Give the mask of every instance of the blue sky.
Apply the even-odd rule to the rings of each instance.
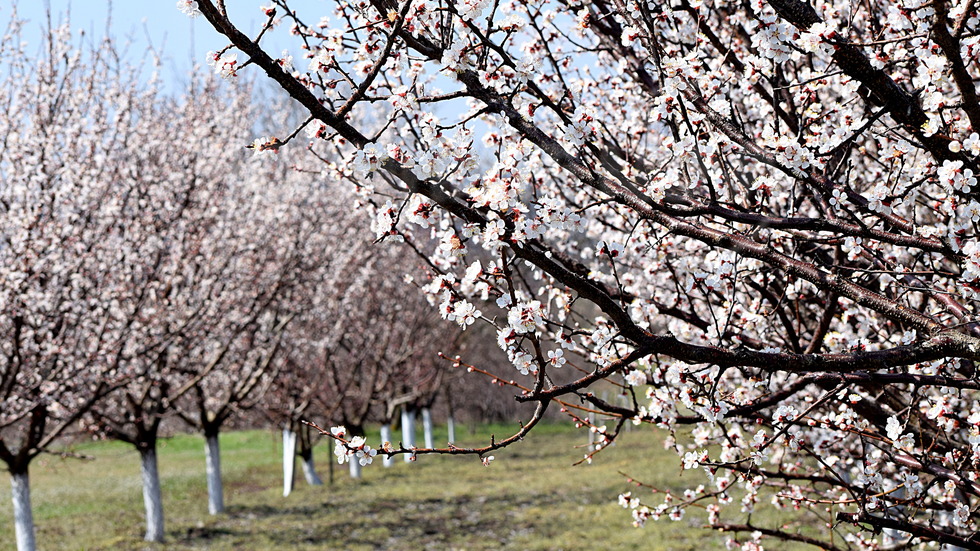
[[[101,37],[107,34],[116,40],[117,45],[131,62],[136,63],[143,59],[151,45],[163,57],[163,78],[168,82],[183,82],[195,63],[204,65],[206,52],[226,46],[228,42],[215,32],[202,17],[191,18],[178,11],[174,0],[0,0],[0,20],[4,25],[9,19],[15,4],[19,18],[29,21],[24,28],[24,39],[28,44],[28,53],[40,47],[44,29],[48,26],[46,13],[49,6],[55,24],[69,18],[73,30],[84,30],[89,37]],[[266,18],[258,7],[269,2],[262,0],[226,0],[230,18],[240,29],[253,36]],[[317,0],[294,1],[290,4],[307,18],[315,21],[321,15],[328,15],[331,3]],[[263,44],[273,53],[296,45],[288,39],[285,26],[263,39]],[[311,10],[315,18],[309,18]]]
[[[152,47],[162,58],[160,74],[164,93],[180,95],[195,64],[206,70],[206,53],[228,46],[228,41],[211,28],[203,17],[191,18],[179,11],[174,0],[0,0],[0,26],[6,26],[15,4],[19,19],[25,20],[22,39],[27,42],[27,53],[41,52],[49,7],[54,24],[68,20],[76,36],[84,29],[87,41],[110,35],[124,59],[135,65],[148,59],[147,52]],[[244,32],[254,37],[267,18],[259,6],[270,4],[268,0],[225,0],[231,20]],[[299,46],[303,43],[289,35],[287,23],[266,34],[262,41],[263,48],[274,56],[286,49],[291,50],[296,68],[305,69],[306,63]],[[289,5],[297,11],[306,23],[315,24],[323,16],[332,16],[333,0],[290,0]],[[451,102],[445,105],[431,106],[440,116],[454,118],[466,110],[461,102]],[[457,86],[446,78],[444,89],[453,89]],[[152,67],[147,65],[143,78],[148,81]],[[251,71],[244,75],[250,77],[261,77],[261,72]],[[476,125],[479,134],[483,123],[471,123]]]

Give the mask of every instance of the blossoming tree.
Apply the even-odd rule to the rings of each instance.
[[[729,533],[731,547],[758,548],[763,538],[783,538],[835,550],[933,542],[973,549],[980,484],[979,327],[975,315],[980,279],[978,181],[980,113],[976,87],[980,23],[973,0],[843,2],[675,0],[656,1],[370,0],[337,3],[329,13],[297,13],[283,0],[261,7],[270,18],[261,35],[246,36],[222,0],[181,0],[179,8],[206,19],[230,46],[209,56],[215,70],[231,78],[254,65],[305,108],[314,151],[340,147],[347,162],[325,166],[373,193],[376,238],[404,242],[424,253],[436,282],[429,287],[444,317],[465,327],[481,317],[494,324],[517,373],[501,374],[536,411],[515,435],[480,448],[398,449],[388,453],[487,454],[524,436],[552,403],[602,412],[613,420],[600,435],[600,450],[627,422],[655,424],[668,430],[685,467],[704,471],[705,478],[681,494],[638,491],[621,498],[637,525],[661,517],[678,520],[691,508],[707,510],[710,526]],[[287,26],[308,57],[302,64],[262,48],[261,37],[276,25]],[[751,515],[763,500],[798,511],[794,522],[769,526]],[[602,379],[623,385],[629,404],[610,404],[589,390]],[[573,381],[555,384],[552,374],[577,368]]]
[[[319,216],[309,224],[315,231],[303,242],[302,283],[294,288],[290,303],[296,307],[295,318],[286,329],[276,375],[272,380],[269,395],[257,403],[267,417],[283,428],[284,495],[291,493],[293,486],[293,468],[297,454],[301,458],[304,475],[309,485],[323,484],[316,472],[313,457],[316,432],[302,422],[332,417],[342,398],[328,386],[328,374],[341,362],[348,373],[357,374],[358,365],[340,361],[339,342],[366,328],[356,321],[363,317],[363,307],[356,299],[361,288],[385,277],[376,271],[373,261],[364,262],[360,252],[365,243],[358,229],[361,225],[349,209],[349,202],[357,200],[356,196],[330,182],[317,185],[319,191],[298,207],[300,211]],[[292,166],[300,172],[309,172],[308,162]]]
[[[317,192],[310,184],[310,178],[279,162],[263,162],[241,147],[227,147],[234,137],[252,129],[250,118],[236,117],[249,108],[250,89],[234,91],[211,85],[193,85],[185,97],[175,101],[151,97],[144,101],[137,116],[144,132],[128,146],[143,156],[134,180],[134,192],[142,197],[127,233],[149,245],[135,249],[130,263],[142,266],[143,277],[132,281],[143,307],[129,342],[138,352],[125,362],[132,375],[128,383],[98,402],[89,413],[93,427],[107,436],[133,444],[140,453],[147,527],[146,540],[161,541],[164,536],[164,520],[156,454],[161,425],[167,417],[178,415],[205,433],[210,513],[223,510],[218,432],[231,415],[256,403],[273,378],[283,330],[293,316],[291,297],[300,281],[310,247],[327,249],[320,213],[305,208]],[[216,114],[220,120],[238,121],[237,125],[214,123]],[[254,153],[274,155],[272,151],[257,149]]]
[[[280,360],[287,328],[297,316],[307,310],[310,291],[320,285],[320,274],[337,263],[337,258],[348,251],[342,236],[350,230],[341,223],[343,210],[330,204],[335,197],[329,185],[312,185],[314,177],[297,170],[288,156],[282,156],[267,164],[258,159],[243,162],[241,156],[224,169],[231,188],[225,207],[218,209],[220,233],[209,233],[210,254],[238,266],[235,272],[214,278],[223,285],[223,292],[209,294],[212,302],[227,298],[227,305],[199,338],[196,353],[184,355],[182,368],[195,374],[181,400],[176,400],[176,414],[193,427],[201,430],[205,435],[210,514],[224,511],[218,438],[221,427],[231,419],[263,403],[266,392],[277,380],[304,376]],[[213,95],[190,104],[200,118],[206,118],[209,101],[226,102],[224,95]],[[212,142],[220,148],[228,144],[220,137]],[[274,152],[257,151],[258,155],[276,156]],[[236,96],[239,100],[249,97],[246,91]],[[289,339],[302,337],[289,332]],[[220,195],[211,189],[209,197]]]
[[[20,36],[22,22],[13,16],[6,27],[0,53],[4,79],[0,83],[0,254],[0,457],[11,474],[17,549],[27,551],[35,547],[28,472],[30,463],[72,428],[85,413],[109,393],[126,384],[134,375],[128,362],[139,352],[132,342],[147,307],[139,282],[146,276],[146,261],[137,259],[156,245],[144,232],[130,233],[140,221],[138,204],[144,199],[132,174],[143,158],[136,146],[147,127],[139,122],[140,106],[154,99],[153,85],[134,86],[137,75],[118,62],[119,57],[108,40],[81,49],[68,26],[50,28],[40,57],[24,51]]]
[[[434,350],[437,343],[451,347],[454,334],[439,331],[436,325],[439,317],[417,290],[404,284],[397,270],[419,260],[407,251],[389,248],[375,249],[366,259],[362,251],[373,246],[365,236],[367,223],[348,214],[337,212],[333,224],[348,231],[332,237],[335,249],[322,248],[308,257],[320,263],[320,268],[310,268],[312,284],[304,288],[304,296],[293,299],[302,310],[288,329],[284,344],[284,365],[273,385],[273,391],[265,406],[271,416],[286,428],[285,443],[295,437],[307,482],[317,482],[312,460],[312,442],[303,423],[310,421],[344,425],[352,436],[363,436],[367,422],[379,422],[388,426],[397,405],[426,399],[438,389],[440,377],[450,366],[438,358]],[[330,196],[356,202],[357,197],[334,184]],[[358,477],[360,464],[351,463],[352,474]],[[288,463],[294,460],[293,453],[285,453],[284,460]],[[328,213],[335,209],[325,203],[319,207]],[[347,216],[347,224],[336,224],[336,220]]]

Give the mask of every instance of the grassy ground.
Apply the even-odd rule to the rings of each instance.
[[[178,436],[162,442],[159,451],[167,531],[166,545],[152,545],[141,541],[143,525],[138,456],[132,448],[118,443],[86,444],[75,449],[95,457],[93,461],[65,460],[51,456],[40,457],[32,466],[32,488],[39,549],[215,549],[405,549],[511,549],[518,550],[587,549],[701,550],[724,549],[722,536],[702,529],[703,518],[690,515],[680,522],[660,521],[635,530],[628,513],[616,504],[616,495],[630,489],[620,471],[664,487],[683,488],[676,454],[662,450],[659,434],[648,430],[628,432],[616,446],[599,455],[592,465],[569,466],[582,457],[585,433],[560,425],[539,427],[525,442],[496,453],[496,460],[487,469],[474,457],[421,457],[415,464],[406,464],[399,458],[395,467],[384,469],[379,461],[363,470],[363,480],[354,481],[338,468],[334,484],[308,488],[299,475],[295,492],[287,498],[281,497],[281,449],[277,433],[254,431],[223,434],[221,440],[228,514],[212,517],[207,514],[202,437]],[[3,490],[0,503],[0,548],[13,541],[9,490]],[[498,426],[463,435],[460,445],[484,443],[490,430],[502,436],[508,429]],[[325,444],[317,447],[319,473],[326,481],[331,453]]]

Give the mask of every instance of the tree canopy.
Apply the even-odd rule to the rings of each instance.
[[[344,158],[323,168],[350,180],[369,204],[378,240],[404,242],[428,259],[427,288],[445,318],[465,328],[479,318],[493,325],[516,370],[493,375],[513,383],[518,399],[538,406],[516,436],[474,449],[384,451],[486,454],[523,436],[555,400],[582,421],[584,410],[600,412],[612,420],[594,429],[608,444],[628,422],[666,427],[685,468],[703,470],[706,478],[682,495],[639,492],[621,497],[637,524],[662,516],[677,520],[691,507],[706,508],[712,526],[732,533],[731,545],[749,549],[772,536],[839,550],[935,541],[975,550],[980,411],[976,362],[980,357],[980,328],[975,317],[980,271],[976,178],[980,153],[980,108],[976,89],[979,22],[974,1],[805,2],[797,0],[532,1],[366,0],[333,3],[332,13],[296,12],[283,0],[262,7],[269,19],[259,34],[246,36],[222,0],[179,1],[181,10],[207,20],[230,46],[208,56],[216,72],[232,78],[254,66],[305,108],[307,121],[255,146],[274,149],[307,135],[313,152],[339,149]],[[288,27],[306,59],[264,50],[262,35],[277,26]],[[750,516],[763,497],[775,507],[798,509],[794,523],[764,526]],[[620,385],[629,400],[613,404],[589,390],[602,380]],[[741,501],[731,498],[732,486],[744,488]]]

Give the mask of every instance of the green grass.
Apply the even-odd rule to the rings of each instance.
[[[345,467],[336,469],[334,484],[309,488],[298,474],[296,491],[286,499],[281,496],[281,447],[276,432],[247,431],[221,435],[227,514],[208,516],[202,437],[185,434],[160,442],[159,455],[167,532],[164,546],[142,542],[143,524],[138,455],[132,447],[116,442],[84,444],[73,449],[96,458],[88,462],[43,455],[32,464],[31,479],[39,548],[47,550],[126,549],[138,550],[187,549],[365,549],[512,549],[516,550],[591,549],[697,550],[723,549],[724,536],[702,529],[704,519],[690,514],[679,522],[652,522],[642,529],[632,528],[629,513],[616,504],[617,494],[631,489],[620,471],[659,486],[679,490],[684,487],[676,455],[662,449],[661,434],[647,429],[625,433],[615,446],[598,455],[592,465],[570,466],[583,455],[584,433],[562,424],[540,426],[524,442],[495,453],[496,459],[488,469],[474,457],[423,456],[411,465],[399,458],[394,467],[386,469],[378,462],[364,469],[362,481],[349,479]],[[11,508],[8,489],[0,494],[0,544],[13,541]],[[507,435],[509,427],[482,427],[477,434],[463,433],[459,445],[484,444],[490,432]],[[316,450],[319,473],[326,481],[332,453],[323,442]],[[373,433],[368,439],[373,445],[380,439]]]

